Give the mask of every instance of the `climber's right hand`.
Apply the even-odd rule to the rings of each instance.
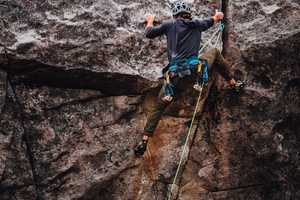
[[[216,11],[215,15],[213,17],[214,22],[217,23],[222,20],[223,20],[224,16],[224,14],[225,13],[221,12]]]
[[[154,15],[150,15],[146,17],[146,21],[148,22],[152,22],[153,23],[155,19],[155,16]]]

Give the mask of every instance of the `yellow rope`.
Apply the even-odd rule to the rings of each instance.
[[[189,138],[192,132],[193,125],[195,120],[199,105],[200,105],[204,83],[202,83],[197,102],[193,115],[192,119],[186,139],[184,146],[183,151],[181,155],[180,161],[174,178],[173,182],[171,186],[171,189],[168,196],[168,200],[171,200],[173,188],[179,174],[180,169],[183,162],[184,157],[186,150],[186,149],[188,145]]]

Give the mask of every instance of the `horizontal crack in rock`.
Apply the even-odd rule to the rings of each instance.
[[[138,75],[125,74],[110,72],[97,72],[85,69],[84,68],[68,69],[66,67],[52,66],[32,60],[13,60],[10,57],[8,64],[0,64],[0,68],[8,72],[10,76],[14,76],[16,84],[21,83],[38,86],[47,86],[59,88],[82,89],[89,89],[101,91],[103,94],[111,96],[126,95],[133,95],[145,93],[150,88],[156,87],[158,83],[146,79]]]

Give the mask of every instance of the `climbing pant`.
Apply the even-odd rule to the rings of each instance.
[[[217,48],[212,48],[205,53],[201,56],[199,57],[203,60],[206,60],[208,63],[208,69],[210,73],[214,68],[226,81],[228,81],[232,79],[232,77],[229,70],[229,64],[224,58],[220,52]],[[154,135],[153,134],[166,108],[171,102],[167,102],[162,100],[162,98],[164,95],[164,85],[160,90],[156,104],[148,117],[146,125],[144,129],[144,134],[150,137]],[[174,86],[174,94],[176,100],[176,97],[180,92],[176,87],[180,81],[180,77],[175,77],[171,79]]]

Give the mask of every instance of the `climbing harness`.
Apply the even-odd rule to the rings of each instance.
[[[193,56],[189,58],[184,60],[176,61],[176,60],[171,62],[166,68],[167,68],[166,72],[164,74],[164,82],[163,89],[164,95],[161,99],[166,102],[170,102],[173,100],[174,96],[174,92],[175,86],[173,82],[172,84],[172,79],[176,77],[182,78],[183,77],[188,76],[197,71],[198,77],[197,83],[192,87],[198,91],[200,91],[200,86],[202,82],[208,83],[208,65],[207,61],[197,57],[198,56]],[[199,52],[200,55],[208,46],[218,47],[217,46],[220,42],[222,37],[222,33],[224,29],[225,28],[224,23],[220,23],[219,28],[213,33],[211,38],[203,45]],[[214,43],[213,45],[213,41],[215,41]],[[176,46],[175,44],[172,46]]]
[[[203,81],[199,86],[199,84],[194,85],[194,87],[198,92],[199,90],[199,95],[197,101],[192,118],[189,128],[188,132],[180,159],[171,187],[170,191],[168,193],[168,200],[171,200],[172,196],[173,189],[179,175],[180,170],[185,158],[187,157],[188,153],[186,152],[188,147],[189,139],[192,133],[193,126],[200,103],[202,97],[203,89],[205,82]],[[212,36],[202,47],[199,52],[200,55],[204,50],[206,47],[211,46],[215,47],[216,48],[219,43],[221,38],[222,38],[222,33],[225,27],[223,22],[221,22],[217,31],[214,32]],[[214,46],[211,42],[213,41],[215,40]]]
[[[198,59],[197,55],[190,58],[179,62],[174,62],[169,65],[169,69],[165,74],[165,78],[163,87],[164,95],[163,100],[165,101],[169,101],[169,102],[173,100],[174,92],[175,87],[173,79],[177,77],[182,78],[186,76],[189,76],[194,73],[198,75],[197,79],[197,83],[194,85],[199,85],[203,82],[208,84],[208,64],[206,60]]]

